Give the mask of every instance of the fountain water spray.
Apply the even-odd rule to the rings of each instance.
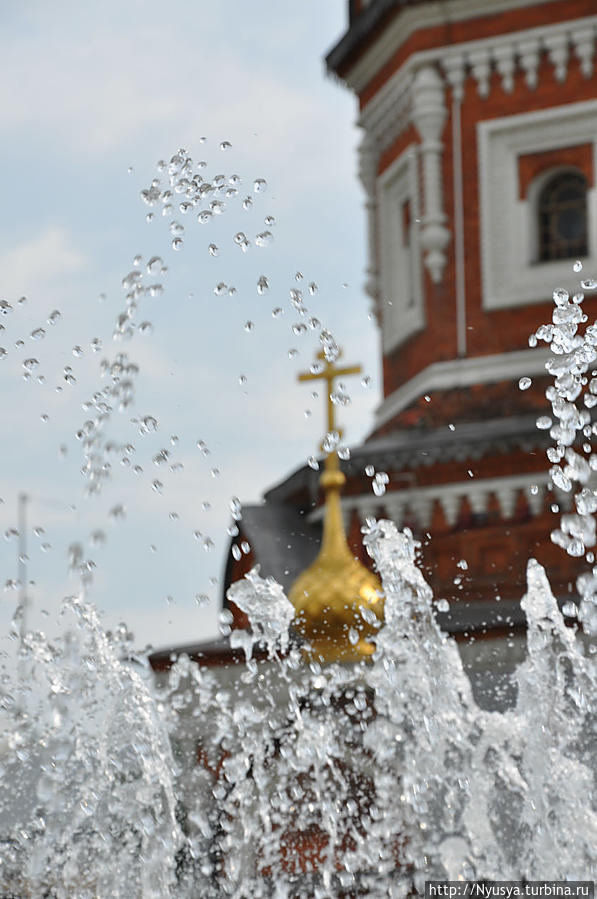
[[[370,520],[363,538],[383,582],[386,615],[375,636],[376,650],[370,663],[322,665],[291,632],[293,609],[278,585],[255,571],[230,589],[229,597],[249,618],[250,630],[232,633],[231,643],[244,649],[247,662],[217,675],[181,654],[154,689],[143,661],[133,655],[125,629],[108,639],[85,595],[93,568],[82,547],[73,544],[70,563],[82,578],[81,593],[63,604],[63,636],[52,643],[40,633],[26,633],[21,652],[26,678],[5,670],[1,687],[3,785],[0,794],[0,881],[3,891],[21,896],[186,897],[405,896],[431,878],[595,878],[597,871],[597,815],[594,776],[596,682],[593,661],[564,621],[542,568],[530,560],[523,608],[527,617],[528,658],[516,671],[517,704],[503,712],[489,712],[476,705],[455,642],[440,631],[434,616],[431,591],[416,563],[417,544],[409,530],[399,533],[391,522]],[[589,484],[596,457],[585,447],[586,460],[572,445],[580,432],[587,442],[593,432],[589,410],[597,393],[597,375],[586,374],[597,355],[595,324],[577,334],[584,317],[580,299],[556,290],[554,321],[537,332],[553,349],[548,369],[556,378],[548,396],[559,424],[547,423],[556,445],[549,451],[554,486],[567,492],[577,482],[576,513],[564,516],[552,539],[577,557],[595,543],[595,493]],[[121,352],[100,366],[109,383],[99,388],[87,405],[91,415],[80,429],[88,491],[97,493],[110,475],[115,442],[106,436],[114,409],[130,410],[139,366]],[[177,152],[142,196],[146,204],[169,207],[175,192],[204,225],[239,194],[233,176],[204,179],[185,150]],[[162,259],[156,255],[146,261],[147,285],[139,257],[123,280],[125,307],[116,320],[115,338],[133,338],[143,298],[161,289]],[[597,570],[579,577],[583,628],[594,634]],[[310,322],[325,350],[336,345],[332,334],[310,315],[300,289],[293,288],[290,301],[300,318]],[[142,434],[158,427],[155,417],[142,414],[131,421]],[[182,248],[185,229],[174,219],[170,228],[173,250]],[[252,241],[240,230],[233,239],[243,253]],[[269,229],[253,238],[258,246],[271,241]],[[586,385],[585,410],[575,404]],[[260,294],[268,289],[265,275],[256,286]]]

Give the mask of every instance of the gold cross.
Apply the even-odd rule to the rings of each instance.
[[[337,377],[349,375],[359,374],[363,371],[361,365],[340,368],[331,363],[326,358],[323,350],[317,354],[317,359],[324,363],[320,371],[301,373],[297,376],[300,382],[322,379],[326,381],[327,399],[327,432],[336,431],[341,438],[343,433],[341,429],[336,427],[335,418],[335,405],[332,400],[334,381]],[[343,354],[340,351],[338,358]]]

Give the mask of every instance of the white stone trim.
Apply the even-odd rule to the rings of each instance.
[[[536,264],[536,237],[534,193],[532,189],[526,198],[519,200],[517,159],[521,155],[566,147],[589,142],[593,143],[594,169],[597,173],[597,99],[502,118],[479,122],[477,126],[480,197],[480,218],[483,306],[487,309],[497,309],[544,301],[556,286],[566,286],[572,279],[572,261],[568,259]],[[589,253],[583,263],[589,272],[597,270],[597,191],[594,186],[587,194]]]
[[[422,139],[420,150],[423,168],[424,210],[421,232],[421,245],[425,252],[425,264],[435,285],[441,282],[446,263],[445,249],[449,241],[450,233],[445,225],[446,217],[443,208],[442,157],[443,148],[442,135],[447,114],[444,84],[435,66],[426,66],[418,70],[413,81],[412,90],[412,119]]]
[[[341,498],[344,520],[348,522],[355,511],[362,522],[368,517],[390,516],[399,528],[410,518],[423,530],[427,530],[430,524],[434,503],[439,501],[448,525],[452,527],[456,524],[463,500],[467,499],[473,511],[478,514],[487,510],[491,496],[496,495],[503,518],[510,519],[514,513],[518,496],[522,491],[528,499],[531,514],[536,516],[541,514],[550,479],[548,471],[502,477],[481,479],[473,478],[465,481],[388,491],[383,496],[377,497],[373,493]],[[313,523],[323,520],[325,506],[320,506],[308,515],[308,522]],[[530,482],[539,488],[537,494],[530,494]]]
[[[444,390],[482,383],[490,383],[505,380],[514,380],[524,376],[537,376],[545,374],[545,363],[551,355],[548,350],[538,349],[531,349],[498,354],[465,358],[433,363],[416,375],[387,397],[377,409],[375,416],[375,426],[380,427],[424,394],[431,394],[436,390]]]
[[[464,59],[477,81],[478,90],[483,97],[488,81],[487,64],[494,65],[501,76],[502,88],[510,93],[517,64],[525,73],[529,88],[536,87],[540,52],[543,48],[549,53],[554,69],[554,77],[562,74],[563,55],[570,47],[581,61],[584,75],[588,78],[592,74],[597,30],[597,15],[554,24],[413,53],[367,103],[361,112],[358,124],[374,138],[380,152],[390,145],[409,122],[411,85],[416,71],[423,66],[440,65],[445,71],[450,67],[452,58]],[[382,64],[377,58],[372,76]],[[413,10],[430,9],[428,6],[409,8]],[[508,8],[521,5],[512,2]],[[405,40],[398,35],[394,40]]]
[[[383,339],[383,353],[389,353],[414,333],[425,325],[422,288],[421,255],[419,240],[419,222],[420,218],[417,149],[416,145],[410,145],[392,164],[378,180],[377,190],[379,250],[380,256],[379,308]],[[411,222],[408,251],[403,246],[401,204],[408,200],[411,205]]]
[[[344,78],[348,86],[359,93],[391,57],[397,46],[406,42],[412,34],[421,29],[463,20],[477,16],[491,15],[535,5],[536,0],[482,0],[481,4],[476,0],[449,0],[443,2],[407,7],[400,13]],[[555,0],[544,0],[547,4]]]

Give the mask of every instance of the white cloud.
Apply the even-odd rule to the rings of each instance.
[[[148,3],[146,13],[139,7],[139,20],[120,18],[117,4],[107,3],[106,13],[89,28],[92,7],[67,8],[61,3],[50,18],[42,6],[29,12],[34,26],[17,35],[6,31],[0,41],[5,71],[12,74],[0,83],[0,104],[3,110],[3,127],[15,134],[44,134],[44,143],[61,147],[66,157],[83,154],[96,159],[110,151],[130,152],[139,141],[168,148],[173,139],[194,146],[203,134],[245,141],[245,153],[266,156],[269,170],[276,160],[281,171],[288,170],[289,180],[338,177],[336,170],[319,173],[318,156],[323,145],[335,141],[344,124],[348,99],[337,89],[332,104],[325,97],[326,85],[319,66],[315,73],[300,69],[291,57],[281,66],[267,48],[281,42],[293,48],[295,37],[286,21],[269,23],[275,34],[264,33],[261,47],[222,32],[222,15],[182,17],[181,22],[151,23],[151,14],[162,15],[161,7]],[[337,166],[346,177],[354,170],[353,150],[342,140]]]
[[[87,258],[73,246],[72,238],[65,229],[54,225],[36,236],[0,254],[0,270],[2,274],[2,288],[6,296],[14,296],[22,294],[32,294],[47,287],[48,282],[65,277],[83,268]]]

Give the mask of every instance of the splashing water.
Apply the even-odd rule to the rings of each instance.
[[[455,642],[441,631],[435,619],[431,591],[415,562],[418,546],[408,528],[400,534],[390,521],[368,522],[363,541],[384,583],[385,615],[371,663],[320,665],[292,631],[293,608],[278,584],[253,570],[229,591],[229,598],[249,619],[250,629],[232,631],[230,645],[244,654],[244,663],[212,671],[181,654],[154,685],[144,659],[133,654],[126,628],[107,636],[86,596],[96,566],[78,542],[71,544],[69,564],[83,585],[80,595],[66,599],[61,615],[62,635],[53,642],[40,633],[26,633],[15,666],[5,666],[0,687],[3,734],[0,746],[0,885],[5,894],[28,896],[203,897],[404,896],[430,879],[596,878],[597,870],[597,813],[594,784],[596,679],[593,661],[562,616],[542,568],[531,559],[523,606],[527,619],[527,659],[513,675],[517,702],[502,713],[477,706]],[[532,343],[545,340],[553,352],[546,368],[556,379],[548,392],[553,414],[540,421],[555,442],[548,452],[553,484],[566,494],[577,488],[574,513],[565,513],[551,538],[573,556],[583,556],[595,543],[597,495],[591,485],[597,456],[574,445],[594,433],[589,410],[597,403],[597,374],[587,375],[597,355],[596,324],[580,333],[582,296],[557,289],[552,323],[539,328]],[[245,212],[267,192],[264,178],[252,181],[252,196],[241,198],[238,175],[198,175],[204,169],[182,149],[157,167],[159,174],[141,194],[144,203],[165,212],[172,249],[183,250],[188,228],[172,217],[177,194],[181,215],[193,212],[200,228],[238,204]],[[86,404],[87,418],[78,430],[88,493],[99,494],[111,476],[114,456],[130,459],[135,445],[108,437],[114,411],[131,414],[140,366],[126,352],[100,361],[101,383]],[[125,303],[116,318],[113,339],[126,342],[152,329],[141,307],[164,292],[162,256],[137,257],[122,281]],[[292,286],[289,300],[295,314],[311,324],[328,363],[339,356],[339,347],[331,331],[310,315],[300,288]],[[597,634],[597,568],[579,576],[580,618],[587,634]],[[260,253],[273,241],[270,229],[251,236],[235,229],[229,241],[245,254]],[[181,471],[182,463],[171,459],[178,437],[147,458],[162,470]],[[128,421],[143,438],[161,430],[157,417],[147,412]],[[389,476],[366,467],[377,495],[383,494]],[[268,276],[260,274],[256,291],[261,298],[271,290]],[[235,523],[242,519],[241,502],[234,496],[229,506]],[[120,501],[110,508],[113,520],[126,516]],[[214,541],[196,530],[197,541],[209,551]],[[301,321],[290,326],[293,338],[308,331]],[[13,627],[17,636],[24,607],[19,603]],[[340,388],[334,402],[344,406],[351,398]],[[337,431],[324,438],[332,450],[339,442]],[[37,369],[36,358],[22,363],[27,374]],[[163,492],[163,481],[151,480],[154,494]],[[215,292],[223,297],[231,291],[222,281]],[[104,533],[96,528],[92,542],[101,545]],[[218,256],[218,245],[210,242],[207,255]],[[46,332],[40,327],[30,337],[41,341]],[[47,320],[53,326],[61,316],[56,309]],[[230,634],[230,612],[222,622]],[[585,277],[583,290],[596,285]]]

